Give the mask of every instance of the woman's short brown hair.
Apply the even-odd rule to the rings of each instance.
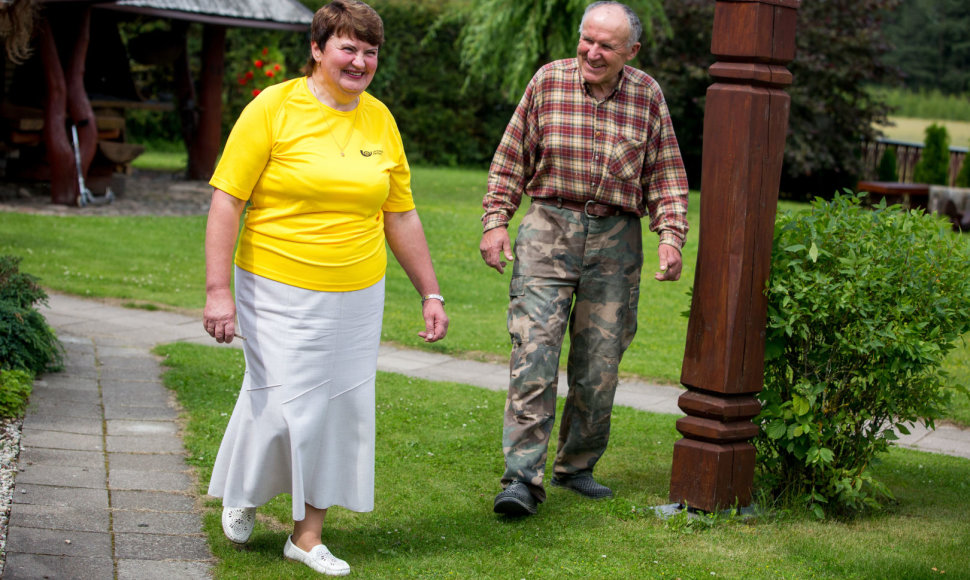
[[[317,43],[318,48],[323,51],[327,42],[331,36],[336,35],[353,37],[361,41],[380,47],[384,42],[384,32],[382,19],[372,7],[358,0],[334,0],[318,10],[315,14],[311,25],[310,40]],[[304,75],[311,75],[315,67],[316,63],[311,53],[303,70]]]

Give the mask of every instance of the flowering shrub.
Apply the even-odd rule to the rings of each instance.
[[[272,50],[268,47],[264,47],[259,53],[250,59],[248,63],[237,76],[237,84],[248,94],[254,97],[267,87],[287,79],[283,56],[277,48]]]

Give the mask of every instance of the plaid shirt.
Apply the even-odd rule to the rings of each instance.
[[[682,248],[687,231],[688,186],[678,144],[660,87],[650,76],[632,67],[625,66],[619,84],[608,98],[598,101],[587,93],[576,58],[553,62],[541,68],[531,80],[509,124],[493,158],[488,179],[488,191],[483,200],[485,212],[482,219],[484,230],[506,225],[518,207],[524,193],[535,199],[561,198],[581,202],[592,200],[620,207],[641,217],[650,213],[650,230],[659,233],[661,242]]]

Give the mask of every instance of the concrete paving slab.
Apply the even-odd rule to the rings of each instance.
[[[173,420],[165,421],[141,421],[125,419],[113,419],[105,422],[108,436],[147,436],[149,437],[157,435],[177,435],[179,430],[177,423]]]
[[[70,417],[101,418],[101,405],[97,404],[92,404],[74,403],[57,399],[38,399],[29,401],[27,409],[27,415],[35,413],[42,413]]]
[[[47,386],[39,386],[35,385],[30,397],[30,402],[38,407],[44,406],[45,402],[50,401],[56,405],[71,405],[75,404],[88,405],[99,405],[101,396],[95,380],[93,388],[84,388],[70,389]]]
[[[99,451],[82,451],[28,447],[21,450],[19,465],[49,464],[67,467],[85,467],[91,469],[104,469],[104,454]]]
[[[179,454],[185,452],[180,437],[172,434],[168,435],[156,434],[151,436],[109,436],[105,438],[107,451],[112,453],[125,452],[154,453],[172,453]]]
[[[115,404],[120,404],[132,406],[160,406],[164,407],[170,404],[172,394],[166,389],[156,374],[153,380],[101,379],[101,391],[106,399],[110,400]]]
[[[27,504],[19,504],[16,510],[12,511],[9,521],[9,525],[15,527],[34,527],[39,528],[107,533],[110,528],[110,519],[111,511],[107,509],[92,509],[67,506],[61,507],[56,507]]]
[[[201,562],[181,562],[150,560],[123,560],[118,560],[118,569],[117,580],[171,580],[175,579],[182,580],[210,580],[210,564]]]
[[[15,486],[12,499],[13,505],[22,504],[42,505],[58,507],[73,507],[93,509],[105,509],[109,508],[107,488],[100,489],[52,486],[22,483],[18,482]],[[13,506],[10,510],[17,509]]]
[[[131,490],[176,492],[189,489],[192,484],[192,479],[188,474],[171,472],[155,471],[148,472],[128,470],[112,469],[108,477],[108,485],[111,490]]]
[[[170,420],[178,418],[178,413],[175,408],[170,405],[165,407],[159,406],[133,406],[117,404],[111,401],[104,401],[102,406],[105,420],[122,419],[159,420]]]
[[[190,512],[175,512],[169,513],[159,512],[115,510],[113,514],[113,528],[115,532],[150,534],[166,534],[170,535],[189,534],[200,534],[202,529],[201,514]]]
[[[115,509],[130,510],[143,510],[173,512],[177,511],[192,512],[196,510],[196,497],[187,491],[173,493],[141,490],[113,490],[110,492],[112,505]]]
[[[145,560],[207,561],[212,557],[206,539],[203,535],[188,535],[184,534],[174,535],[131,533],[115,533],[115,556],[120,559]]]
[[[21,437],[28,439],[30,446],[60,449],[66,449],[82,451],[103,451],[103,441],[101,436],[53,431],[24,427]]]
[[[109,557],[73,557],[69,558],[28,553],[8,553],[3,571],[3,580],[36,580],[40,579],[77,580],[109,579],[114,577],[114,561]]]
[[[105,485],[105,471],[104,467],[92,469],[85,467],[74,467],[45,464],[36,464],[32,465],[20,465],[18,470],[17,481],[21,483],[54,486],[103,489]]]
[[[127,470],[149,472],[168,472],[189,473],[191,468],[185,462],[185,454],[149,454],[127,453],[109,453],[107,457],[108,464],[112,470]]]
[[[24,419],[23,428],[54,431],[95,436],[103,435],[104,426],[100,417],[75,417],[52,414],[46,414],[40,412],[31,414]]]
[[[97,558],[112,558],[111,535],[107,533],[70,530],[55,530],[40,528],[16,528],[10,526],[6,548],[8,553],[29,553],[52,556],[61,556]]]
[[[55,393],[68,393],[71,391],[89,391],[98,392],[99,386],[96,372],[91,377],[79,376],[72,376],[64,374],[52,374],[44,375],[44,379],[38,379],[34,381],[34,389],[32,392],[32,396],[39,390],[43,392],[46,389],[51,389]]]

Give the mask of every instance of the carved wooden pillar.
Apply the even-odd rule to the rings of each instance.
[[[718,60],[709,70],[716,82],[707,91],[704,130],[699,249],[681,383],[688,389],[679,399],[679,407],[688,415],[677,422],[677,428],[684,438],[675,443],[669,500],[706,511],[750,504],[756,451],[749,441],[759,430],[750,420],[761,411],[756,396],[763,384],[766,301],[763,291],[769,271],[773,230],[791,98],[782,89],[791,83],[791,73],[783,66],[794,58],[796,19],[799,0],[717,0],[711,50]]]

